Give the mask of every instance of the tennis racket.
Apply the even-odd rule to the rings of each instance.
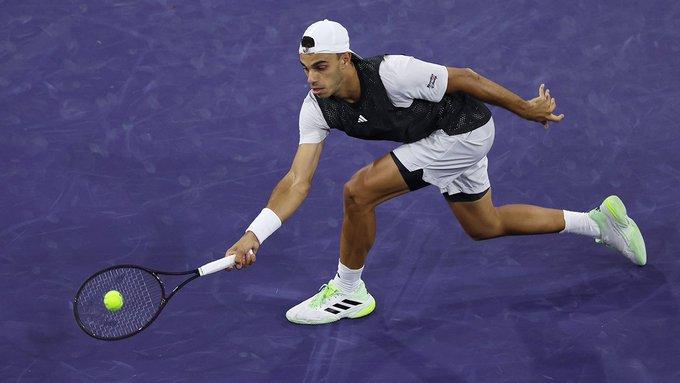
[[[89,277],[78,290],[73,302],[73,308],[76,321],[81,329],[92,337],[103,340],[120,340],[137,334],[144,330],[156,319],[172,297],[181,289],[196,278],[208,275],[232,267],[235,262],[235,255],[231,255],[206,264],[197,269],[180,272],[168,272],[155,270],[135,265],[117,265],[102,270]],[[117,311],[109,311],[105,306],[103,300],[106,293],[112,290],[116,290],[122,294],[124,301],[122,308]],[[162,276],[189,276],[168,294]]]

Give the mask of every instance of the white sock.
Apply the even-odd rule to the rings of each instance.
[[[586,213],[563,210],[565,223],[565,229],[559,233],[571,233],[584,235],[596,238],[601,236],[600,230],[596,222]]]
[[[338,270],[336,275],[334,279],[334,284],[344,293],[348,294],[354,292],[360,284],[363,267],[359,269],[350,269],[344,265],[340,261],[338,264]]]

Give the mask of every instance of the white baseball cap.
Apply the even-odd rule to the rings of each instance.
[[[341,53],[348,52],[355,53],[350,50],[349,37],[347,30],[339,23],[326,19],[313,23],[306,29],[300,42],[299,49],[299,54],[331,53]]]

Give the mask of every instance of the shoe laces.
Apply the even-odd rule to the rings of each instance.
[[[318,293],[315,295],[310,304],[311,308],[317,308],[324,304],[327,300],[334,296],[338,294],[339,290],[335,286],[328,284],[323,284],[320,288]]]

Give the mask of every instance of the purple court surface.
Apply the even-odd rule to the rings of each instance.
[[[674,1],[325,1],[305,3],[278,1],[14,1],[0,1],[0,290],[0,382],[680,382],[680,257],[678,253],[680,194],[680,5]],[[646,236],[649,265],[640,269],[613,251],[575,234],[516,237],[474,242],[465,235],[435,187],[424,188],[378,206],[378,239],[368,258],[363,280],[377,299],[377,311],[365,318],[312,328],[290,324],[283,313],[315,292],[336,271],[342,213],[342,185],[357,169],[395,148],[396,143],[355,140],[335,131],[328,138],[310,196],[297,213],[261,247],[256,264],[245,271],[216,274],[193,282],[171,301],[157,321],[144,333],[115,343],[90,339],[74,322],[71,301],[81,282],[95,271],[114,264],[130,263],[170,270],[190,269],[221,256],[264,206],[274,185],[288,169],[298,141],[298,111],[308,90],[296,51],[305,26],[324,17],[339,21],[349,29],[353,50],[365,57],[383,53],[405,54],[450,66],[469,67],[529,99],[546,82],[566,119],[548,130],[494,107],[496,142],[489,156],[495,204],[525,203],[587,212],[610,194],[619,194]]]

